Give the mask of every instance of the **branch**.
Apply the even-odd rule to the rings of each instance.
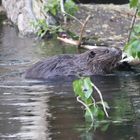
[[[60,5],[61,11],[63,15],[64,19],[64,23],[67,23],[67,19],[64,6],[64,0],[60,0]]]
[[[77,47],[78,43],[78,40],[69,39],[67,38],[57,37],[57,39],[64,42],[72,45],[76,45]]]
[[[93,103],[95,108],[96,105],[96,102],[94,98],[92,96]]]
[[[86,19],[84,23],[82,23],[82,25],[80,33],[79,40],[74,40],[66,38],[57,37],[57,39],[58,39],[66,43],[67,43],[78,46],[79,47],[81,47],[81,44],[83,33],[86,25],[88,21],[91,16],[89,15]],[[91,46],[87,45],[88,46],[84,45],[82,47],[84,48],[91,49],[95,48],[95,46]],[[97,47],[96,46],[96,48],[97,48]]]
[[[108,118],[109,116],[106,109],[103,99],[102,94],[99,89],[94,85],[96,84],[91,83],[92,85],[95,89],[99,95],[101,100],[102,105],[105,113]]]
[[[71,39],[67,38],[57,37],[57,39],[66,43],[73,45],[78,46],[79,42],[78,40],[74,40],[70,38]],[[89,50],[99,48],[100,46],[93,45],[95,46],[91,45],[80,45],[81,48],[84,48]]]
[[[130,40],[131,34],[135,23],[137,14],[138,12],[138,8],[137,8],[131,22],[130,29],[127,42],[131,41]]]
[[[79,38],[79,42],[78,47],[80,47],[81,43],[84,30],[87,23],[91,16],[89,14],[85,21],[82,25]]]
[[[60,5],[61,11],[63,14],[63,16],[66,17],[66,15],[67,15],[74,19],[82,25],[83,23],[78,19],[74,16],[72,16],[72,15],[67,13],[64,8],[64,1],[62,0],[60,0]],[[64,22],[67,22],[65,20],[67,19],[64,18]]]

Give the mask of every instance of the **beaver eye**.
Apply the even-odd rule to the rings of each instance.
[[[105,49],[105,53],[109,53],[109,52],[108,48],[106,51]]]
[[[96,53],[92,51],[89,53],[89,57],[91,58],[94,58]]]

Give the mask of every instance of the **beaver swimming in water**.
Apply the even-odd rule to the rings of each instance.
[[[29,69],[27,70],[26,75],[25,77],[29,79],[47,79],[53,77],[51,78],[58,76],[64,76],[77,75],[79,74],[83,76],[96,75],[101,75],[109,73],[115,68],[119,60],[121,60],[122,52],[119,48],[114,48],[100,47],[92,50],[87,51],[81,54],[64,54],[56,56],[49,57],[48,59],[41,61],[38,62]]]

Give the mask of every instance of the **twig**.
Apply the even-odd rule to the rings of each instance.
[[[69,14],[65,12],[65,14],[69,16],[74,19],[82,25],[83,23],[78,19],[76,17]]]
[[[127,44],[130,40],[131,34],[135,23],[137,14],[138,12],[138,8],[137,8],[131,22],[130,29],[128,37]]]
[[[79,42],[78,40],[74,40],[70,38],[67,38],[57,37],[57,39],[66,43],[68,43],[72,45],[78,46]],[[94,49],[101,47],[102,46],[90,45],[80,45],[81,48],[84,48],[89,50]],[[104,47],[105,47],[105,46],[104,45]]]
[[[67,19],[64,6],[64,0],[60,0],[60,4],[61,12],[63,13],[64,21],[65,25],[67,23]]]
[[[99,95],[101,100],[102,105],[105,113],[108,118],[109,116],[106,109],[103,99],[102,94],[98,88],[97,88],[95,84],[91,83],[92,85],[95,89]]]
[[[128,16],[134,17],[133,16],[135,15],[133,14],[132,13],[128,11],[129,12],[124,11],[116,10],[118,9],[113,9],[114,11],[119,13],[119,14],[123,16],[123,15]]]
[[[66,43],[68,43],[72,45],[76,45],[77,47],[78,43],[78,40],[74,40],[66,38],[58,37],[57,38],[57,39]]]
[[[65,18],[66,16],[67,15],[72,18],[74,19],[82,25],[83,23],[78,19],[74,16],[72,16],[72,15],[67,13],[64,8],[64,2],[65,1],[61,0],[60,1],[61,13],[62,11],[63,15]],[[64,22],[67,22],[65,20],[67,19],[64,18]]]
[[[93,103],[95,108],[96,104],[95,99],[92,97]]]
[[[72,15],[67,13],[64,8],[64,0],[60,0],[60,3],[61,11],[63,14],[63,16],[66,17],[66,15],[70,16],[71,17],[80,23],[82,27],[81,28],[79,39],[77,46],[80,47],[81,43],[84,30],[86,25],[88,21],[91,16],[89,14],[84,23],[83,23],[78,19],[74,16],[72,16]],[[66,23],[66,20],[68,20],[64,18],[64,22]]]
[[[92,121],[94,120],[92,113],[88,106],[82,101],[78,98],[80,98],[78,95],[77,100],[79,102],[84,106],[85,106],[85,107],[88,111],[90,114]]]
[[[85,107],[88,111],[92,120],[90,127],[88,130],[89,131],[93,126],[94,118],[92,113],[88,106],[82,101],[78,98],[80,98],[78,95],[77,100],[77,101],[83,105],[84,107],[85,105]]]
[[[78,47],[80,47],[81,43],[84,30],[87,23],[91,16],[89,14],[85,21],[82,25],[79,38],[79,42]]]

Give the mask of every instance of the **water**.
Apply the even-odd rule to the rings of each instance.
[[[36,41],[26,38],[19,37],[15,29],[9,26],[0,25],[0,30],[0,140],[71,140],[119,140],[140,140],[140,85],[140,74],[130,74],[103,76],[94,76],[92,79],[102,92],[104,98],[109,104],[111,108],[109,112],[113,122],[111,122],[107,130],[102,132],[102,128],[98,128],[94,131],[86,132],[86,124],[83,115],[83,111],[80,104],[76,102],[71,85],[73,80],[70,78],[55,79],[55,81],[48,81],[26,80],[24,77],[24,73],[28,67],[29,67],[34,63],[42,58],[61,53],[73,53],[77,50],[71,46],[67,46],[55,40],[53,43],[51,41],[43,42]],[[98,99],[97,94],[96,97]]]

